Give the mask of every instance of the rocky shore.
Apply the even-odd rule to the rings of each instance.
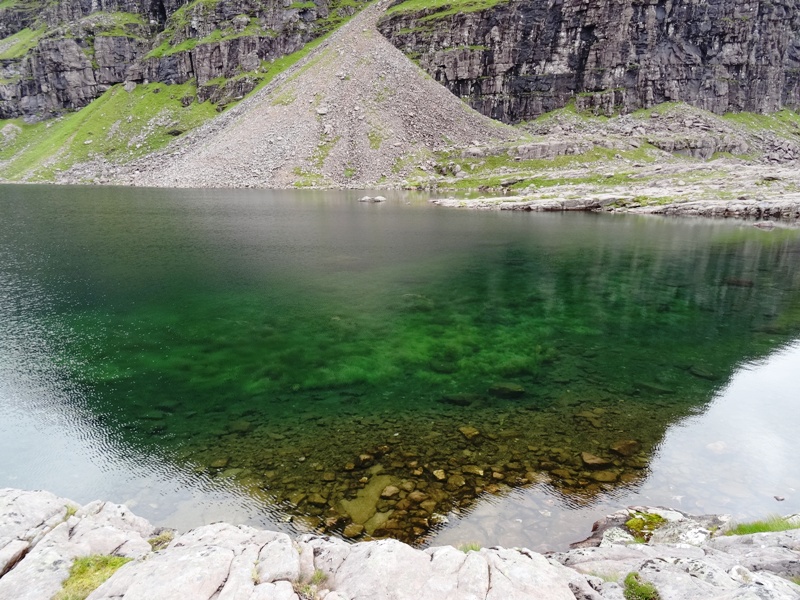
[[[441,206],[485,210],[503,210],[541,212],[563,212],[572,211],[619,212],[639,214],[656,214],[672,216],[690,216],[732,218],[762,220],[786,220],[791,221],[800,218],[800,194],[791,195],[779,200],[743,200],[721,201],[705,200],[678,202],[659,205],[642,205],[633,201],[632,197],[614,194],[592,194],[582,199],[570,198],[537,199],[524,196],[512,196],[474,199],[434,199],[430,202]]]
[[[33,600],[70,597],[61,592],[76,561],[84,557],[116,556],[130,559],[89,595],[89,600],[159,600],[356,599],[478,599],[618,600],[629,597],[631,574],[643,585],[651,584],[660,599],[800,599],[800,530],[733,536],[725,536],[731,520],[723,516],[691,516],[678,511],[648,507],[630,507],[596,523],[592,536],[567,551],[543,555],[524,549],[444,547],[417,549],[392,539],[355,543],[310,534],[293,539],[286,534],[221,523],[200,527],[183,534],[157,528],[122,505],[98,501],[82,506],[48,492],[0,489],[0,599]],[[786,518],[799,524],[800,515]]]

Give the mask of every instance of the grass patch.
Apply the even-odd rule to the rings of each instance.
[[[171,543],[174,538],[174,531],[170,530],[166,530],[151,538],[147,540],[153,551],[156,552],[164,549]]]
[[[760,520],[747,523],[737,524],[727,531],[725,535],[745,535],[757,533],[773,532],[788,531],[786,530],[800,529],[800,523],[794,523],[787,520],[786,518],[778,516],[772,516],[764,520]]]
[[[376,150],[380,149],[381,145],[383,141],[384,137],[381,132],[375,129],[371,129],[367,135],[369,143],[371,149]]]
[[[625,578],[623,585],[623,595],[626,600],[660,600],[660,596],[657,590],[652,584],[642,581],[638,573],[631,572]]]
[[[337,136],[319,145],[312,155],[311,160],[313,162],[314,166],[320,169],[324,166],[324,163],[331,151],[341,137]]]
[[[789,109],[784,109],[780,111],[769,115],[745,112],[724,114],[722,118],[727,121],[741,126],[750,131],[757,132],[767,130],[781,137],[792,139],[796,141],[800,135],[800,113],[794,111]]]
[[[36,46],[45,32],[45,28],[34,29],[26,28],[0,41],[0,60],[8,60],[20,58],[26,54]]]
[[[29,125],[20,120],[10,121],[22,131],[5,147],[0,148],[0,176],[13,180],[47,181],[53,179],[58,171],[97,156],[119,163],[124,163],[166,146],[176,135],[193,128],[216,115],[216,107],[208,102],[200,104],[193,101],[187,106],[183,106],[182,99],[186,97],[194,98],[196,88],[191,84],[173,86],[156,83],[138,86],[128,94],[121,85],[115,86],[82,110],[56,120]],[[0,128],[9,122],[0,121]]]
[[[83,600],[109,578],[121,567],[132,559],[123,557],[94,555],[76,559],[71,568],[69,576],[64,582],[62,590],[54,596],[52,600]]]
[[[507,2],[507,0],[407,0],[389,8],[386,12],[387,16],[392,14],[415,13],[423,13],[427,14],[419,20],[422,21],[440,19],[453,14],[482,11],[493,7],[499,4]]]
[[[305,579],[294,582],[292,585],[295,592],[302,600],[316,600],[319,596],[319,592],[324,583],[327,581],[327,575],[322,571],[317,569],[309,579]]]
[[[146,25],[141,15],[125,12],[111,12],[109,13],[96,13],[97,17],[95,22],[96,30],[96,35],[110,37],[125,37],[138,38],[140,32]],[[96,15],[92,15],[90,18],[94,19]]]
[[[481,545],[476,542],[467,542],[469,543],[462,544],[457,548],[464,553],[468,553],[472,551],[477,552],[481,549]]]
[[[652,513],[635,512],[634,514],[625,524],[635,539],[640,538],[646,541],[650,539],[654,531],[667,523],[665,519],[659,515]]]
[[[172,45],[169,40],[164,41],[161,45],[155,48],[148,53],[144,58],[160,58],[171,55],[176,53],[189,51],[193,49],[198,45],[199,41],[194,38],[190,38],[176,45]]]

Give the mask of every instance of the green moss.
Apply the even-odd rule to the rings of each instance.
[[[767,130],[781,137],[797,140],[800,135],[800,113],[787,109],[780,110],[782,111],[767,115],[745,112],[724,114],[723,119],[729,122],[734,123],[751,131],[757,132]]]
[[[159,46],[150,51],[144,58],[160,58],[171,55],[176,53],[189,51],[195,48],[198,44],[198,40],[194,38],[190,38],[177,45],[172,45],[169,41],[165,41]]]
[[[96,29],[96,35],[110,37],[125,37],[138,38],[141,29],[147,26],[141,16],[135,13],[121,12],[102,13],[102,19],[98,21]]]
[[[318,586],[322,584],[327,580],[327,576],[323,570],[316,569],[311,577],[310,582],[313,585]]]
[[[316,173],[297,167],[293,171],[297,178],[293,183],[293,187],[298,188],[311,188],[324,187],[326,182],[324,177]]]
[[[173,541],[174,537],[174,532],[171,530],[166,530],[155,536],[147,540],[153,551],[159,551],[164,549]]]
[[[485,10],[493,7],[499,4],[507,2],[507,0],[407,0],[389,8],[386,12],[386,15],[408,13],[426,13],[426,16],[419,20],[423,21],[440,19],[453,14],[475,12]]]
[[[460,545],[458,549],[464,553],[468,553],[472,551],[477,552],[481,549],[481,545],[476,542],[469,542]]]
[[[45,32],[45,28],[34,29],[26,28],[4,39],[0,43],[0,47],[4,48],[0,53],[0,60],[7,60],[20,58],[26,54],[36,46]]]
[[[785,531],[795,529],[800,529],[800,523],[792,523],[783,517],[777,516],[773,516],[763,520],[755,521],[736,525],[726,532],[726,535],[745,535],[757,533]]]
[[[319,145],[312,156],[312,161],[317,168],[322,168],[330,152],[339,140],[341,137],[337,136]]]
[[[109,578],[121,567],[132,559],[123,557],[95,555],[76,559],[71,568],[69,576],[64,582],[62,590],[54,596],[52,600],[83,600]]]
[[[635,537],[639,537],[645,540],[649,540],[655,530],[664,525],[667,521],[659,515],[652,513],[635,512],[633,516],[626,522],[626,526]]]
[[[287,89],[280,94],[272,101],[272,105],[275,106],[281,105],[282,106],[286,106],[290,105],[296,101],[296,97],[293,91]]]
[[[623,583],[623,595],[626,600],[660,600],[660,596],[657,590],[652,584],[642,581],[638,573],[631,572],[627,575]]]
[[[371,129],[367,135],[369,142],[370,148],[374,150],[379,150],[384,138],[381,132],[375,129]]]
[[[52,180],[57,170],[63,170],[97,155],[115,162],[123,163],[163,147],[173,139],[176,132],[187,131],[216,115],[216,107],[210,103],[191,103],[185,108],[181,100],[186,97],[195,98],[195,87],[191,84],[172,86],[161,84],[142,85],[128,93],[119,85],[113,87],[85,108],[62,118],[45,123],[28,125],[18,120],[11,121],[22,130],[12,143],[0,150],[0,161],[7,161],[0,169],[0,175],[8,179]],[[0,127],[7,122],[0,121]]]

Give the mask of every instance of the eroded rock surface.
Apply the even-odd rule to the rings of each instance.
[[[148,541],[159,531],[121,505],[95,501],[83,507],[49,493],[4,489],[0,491],[0,595],[3,599],[48,600],[60,590],[75,558],[92,555],[115,555],[133,558],[88,596],[90,600],[298,600],[310,598],[332,600],[479,600],[618,600],[624,596],[619,581],[629,572],[638,572],[643,580],[655,584],[663,600],[718,598],[789,600],[800,598],[800,587],[789,580],[800,576],[800,530],[732,537],[715,536],[713,528],[727,523],[727,519],[713,516],[693,517],[675,510],[637,506],[618,512],[596,525],[594,534],[582,547],[546,556],[523,549],[488,548],[466,552],[447,546],[419,550],[393,539],[354,543],[309,534],[293,539],[286,534],[221,523],[199,527],[173,539],[164,550],[153,551]],[[666,522],[647,544],[627,544],[625,535],[617,535],[626,519],[640,511],[655,512]]]

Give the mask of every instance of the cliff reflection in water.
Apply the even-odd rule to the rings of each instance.
[[[464,213],[395,204],[379,207],[359,205],[351,199],[305,201],[279,194],[225,192],[225,203],[208,191],[201,198],[161,191],[159,201],[116,207],[126,218],[87,220],[97,207],[96,197],[72,204],[68,232],[49,237],[47,229],[64,223],[41,213],[20,270],[60,301],[38,317],[49,324],[51,356],[97,424],[145,456],[164,456],[186,472],[237,489],[292,518],[294,524],[357,538],[387,535],[418,543],[455,517],[526,486],[545,491],[561,506],[584,507],[630,491],[647,479],[653,455],[670,425],[702,412],[741,364],[767,355],[796,337],[800,326],[800,283],[796,269],[800,241],[794,231],[762,232],[740,223],[566,215],[507,215]]]

